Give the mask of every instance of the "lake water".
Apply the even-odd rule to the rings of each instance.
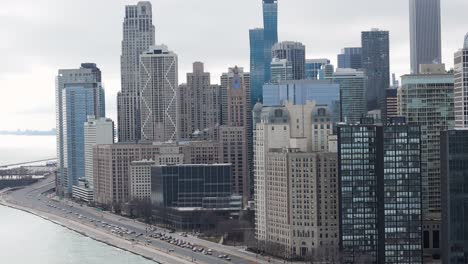
[[[156,263],[138,256],[98,242],[33,215],[6,207],[0,206],[0,263],[17,264],[29,264],[33,263],[42,264],[152,264]],[[0,135],[0,165],[54,158],[56,153],[54,136],[20,136]]]
[[[56,143],[55,136],[27,136],[5,135],[0,135],[0,166],[9,164],[55,158],[56,156]]]
[[[133,254],[107,245],[93,240],[33,215],[20,211],[6,207],[0,205],[0,263],[17,264],[29,264],[33,263],[40,264],[152,264],[156,263]]]

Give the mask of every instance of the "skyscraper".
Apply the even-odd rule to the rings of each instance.
[[[179,126],[180,136],[181,139],[187,139],[198,136],[213,139],[215,135],[215,128],[221,124],[221,104],[220,85],[211,85],[210,73],[204,71],[204,66],[202,62],[195,62],[193,65],[193,73],[187,73],[187,84],[183,84],[179,86],[179,101],[178,105],[179,109],[178,113],[180,122]]]
[[[274,44],[278,42],[278,7],[277,0],[263,0],[262,4],[263,10],[263,21],[264,27],[262,28],[251,29],[249,32],[250,44],[250,52],[251,88],[251,100],[250,98],[251,108],[257,102],[263,100],[262,95],[262,87],[264,83],[269,83],[271,75],[270,70],[270,65],[272,58],[271,53],[271,49]]]
[[[325,65],[330,64],[330,60],[326,59],[306,59],[305,66],[305,78],[308,79],[315,80],[319,79],[319,77],[320,69]]]
[[[305,78],[305,47],[302,43],[289,41],[286,41],[274,44],[271,50],[273,58],[284,59],[291,63],[292,67],[293,77],[294,80],[300,80]]]
[[[140,56],[140,74],[139,78],[141,91],[141,132],[142,140],[159,142],[174,141],[178,140],[178,123],[179,121],[177,113],[178,93],[178,60],[177,55],[173,52],[168,50],[167,46],[163,45],[159,46],[154,46]]]
[[[389,32],[376,29],[372,29],[371,31],[362,32],[362,67],[367,77],[366,85],[367,105],[368,110],[384,110],[385,100],[385,90],[390,87],[390,75],[389,52]]]
[[[419,74],[411,74],[402,76],[402,85],[398,92],[398,98],[399,116],[406,116],[408,124],[421,126],[422,166],[423,192],[423,207],[426,218],[440,217],[440,204],[441,198],[440,185],[441,181],[440,168],[440,136],[442,131],[454,128],[454,75],[446,72],[444,65],[423,65],[422,70]]]
[[[468,33],[465,37],[464,46],[463,48],[455,53],[454,70],[454,91],[455,113],[455,126],[458,128],[468,128]]]
[[[114,122],[110,119],[106,118],[102,118],[96,119],[95,116],[88,116],[87,121],[84,125],[84,144],[85,166],[85,177],[88,188],[93,189],[94,178],[93,165],[93,146],[100,144],[114,144]]]
[[[405,124],[404,118],[397,118],[384,125],[374,124],[372,119],[364,118],[360,124],[338,125],[339,186],[340,212],[340,243],[343,249],[344,263],[422,263],[422,223],[421,196],[420,127]]]
[[[58,194],[61,195],[71,196],[73,185],[78,183],[78,179],[85,176],[84,161],[84,140],[83,127],[88,115],[94,115],[102,118],[104,114],[104,109],[101,105],[104,101],[104,91],[101,84],[101,73],[94,63],[85,63],[78,69],[59,70],[56,79],[56,114],[57,154],[58,164],[56,184]]]
[[[452,264],[460,264],[467,263],[468,257],[468,227],[466,224],[468,221],[467,209],[468,201],[468,189],[465,187],[468,186],[468,151],[468,129],[455,129],[442,132],[441,143],[441,163],[442,185],[442,239],[440,245],[442,245],[442,255],[443,263]]]
[[[265,82],[265,67],[266,65],[265,60],[264,28],[258,28],[249,30],[250,46],[250,62],[251,84],[251,91],[252,89],[251,98],[251,103],[252,105],[259,101],[263,101],[262,87]]]
[[[274,44],[278,42],[278,0],[263,0],[263,13],[264,35],[264,65],[265,63],[264,71],[265,69],[264,79],[265,83],[269,82],[271,74],[270,73],[270,64],[272,60],[272,48]]]
[[[348,68],[357,69],[357,70],[362,68],[362,48],[360,47],[350,47],[342,49],[341,54],[338,54],[337,58],[338,64],[338,68]]]
[[[411,74],[417,74],[419,71],[420,64],[441,64],[441,11],[440,0],[410,0],[409,2],[410,36],[411,70]]]
[[[141,139],[140,93],[141,91],[139,78],[140,72],[140,67],[139,56],[151,46],[155,44],[155,28],[152,22],[152,6],[150,2],[146,1],[142,1],[135,5],[129,5],[125,7],[125,18],[123,24],[123,33],[121,63],[121,92],[119,92],[117,97],[118,119],[118,134],[119,142],[125,142],[139,140]]]
[[[270,82],[273,83],[279,83],[283,81],[293,80],[293,72],[291,63],[288,60],[284,59],[273,58],[272,62],[271,63],[271,77]]]
[[[355,123],[358,122],[362,117],[367,115],[366,98],[366,86],[365,75],[362,71],[358,71],[353,69],[342,69],[338,68],[336,72],[330,78],[336,83],[340,85],[341,122]]]
[[[229,68],[227,73],[223,73],[221,77],[222,108],[223,124],[219,132],[219,141],[224,144],[221,150],[222,154],[222,163],[233,163],[232,176],[234,180],[233,187],[235,193],[243,195],[244,200],[244,204],[250,199],[251,193],[252,180],[250,176],[250,167],[252,159],[252,114],[250,100],[250,73],[244,72],[242,68],[236,66],[232,68]]]

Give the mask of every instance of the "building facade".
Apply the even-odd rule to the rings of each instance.
[[[410,29],[410,44],[411,66],[411,73],[415,74],[419,73],[419,68],[421,64],[441,64],[441,11],[440,0],[409,0],[409,7]]]
[[[368,110],[384,110],[385,102],[385,93],[386,89],[390,88],[390,66],[389,59],[390,61],[389,46],[389,32],[376,29],[372,29],[371,31],[364,31],[361,36],[362,48],[362,67],[367,77],[366,83],[367,105]]]
[[[468,212],[468,191],[466,187],[468,184],[468,154],[466,150],[468,149],[468,130],[464,129],[456,129],[442,132],[441,143],[441,162],[442,184],[442,237],[440,245],[442,246],[442,255],[443,263],[452,264],[458,264],[467,263],[468,259],[468,228],[466,224],[468,220],[466,212]]]
[[[384,125],[373,124],[373,119],[368,120],[362,119],[360,124],[344,124],[338,126],[339,186],[340,208],[340,244],[343,250],[345,263],[422,263],[422,248],[421,169],[420,157],[421,153],[420,136],[420,128],[416,126],[405,125],[404,118]]]
[[[402,75],[402,86],[398,92],[399,115],[407,118],[408,124],[417,125],[421,126],[422,166],[423,190],[423,208],[426,214],[435,213],[437,218],[440,219],[440,201],[441,197],[440,188],[440,136],[442,131],[454,128],[454,78],[453,74],[445,72],[444,65],[425,65],[420,74]]]
[[[135,5],[127,5],[125,8],[125,16],[123,24],[123,33],[121,63],[121,92],[118,93],[117,99],[118,121],[118,134],[119,142],[129,142],[141,139],[140,94],[140,83],[139,79],[140,73],[140,65],[139,56],[151,46],[155,44],[155,28],[152,22],[152,4],[148,1],[142,1]]]
[[[93,181],[94,183],[93,174],[93,146],[100,144],[113,144],[115,136],[114,133],[114,123],[111,119],[105,118],[101,118],[97,119],[93,116],[88,116],[87,122],[84,125],[84,144],[85,166],[85,178],[88,189],[93,189]]]
[[[386,102],[384,114],[384,118],[390,118],[397,117],[398,115],[398,89],[392,89],[392,88],[386,90]]]
[[[272,54],[272,58],[285,59],[292,64],[293,80],[300,80],[305,79],[305,47],[302,43],[290,41],[285,41],[278,43],[274,44],[271,50]]]
[[[259,101],[262,102],[262,87],[265,82],[265,52],[264,31],[263,27],[249,30],[250,50],[250,66],[251,82],[250,86],[252,91],[250,100],[252,105]]]
[[[342,69],[338,68],[331,78],[333,82],[340,85],[340,101],[341,105],[340,110],[341,116],[340,120],[343,122],[348,122],[353,123],[358,122],[360,118],[367,115],[366,92],[366,78],[364,72],[351,69]]]
[[[284,81],[292,80],[293,78],[293,72],[292,65],[288,60],[284,59],[273,58],[273,59],[270,66],[271,68],[271,74],[270,83],[278,83]]]
[[[193,65],[193,73],[187,73],[187,84],[183,84],[179,86],[178,108],[179,121],[179,134],[181,139],[190,139],[196,137],[201,134],[205,135],[209,139],[215,139],[216,129],[221,123],[221,90],[219,85],[211,85],[210,72],[205,72],[203,63],[199,62],[195,62]]]
[[[319,79],[319,75],[321,68],[325,65],[330,64],[330,60],[328,59],[306,59],[305,66],[305,79],[315,80]]]
[[[347,48],[343,48],[340,55],[339,53],[337,56],[338,66],[338,68],[348,68],[355,69],[357,70],[362,69],[362,48],[360,47],[351,47]]]
[[[264,61],[265,67],[264,65],[265,74],[264,83],[269,83],[271,74],[270,71],[270,64],[272,60],[272,48],[274,44],[278,42],[278,0],[263,0],[263,6],[262,4],[263,9],[264,41]],[[251,103],[254,105],[256,101]],[[261,89],[260,87],[257,88]]]
[[[468,33],[465,38],[464,48],[460,50],[455,53],[454,68],[454,87],[455,115],[455,126],[458,128],[468,128]]]
[[[140,56],[140,73],[139,78],[141,91],[141,140],[158,142],[175,141],[179,139],[178,132],[179,132],[178,125],[179,121],[178,114],[178,59],[176,54],[168,50],[167,46],[162,45],[160,46],[154,46]]]

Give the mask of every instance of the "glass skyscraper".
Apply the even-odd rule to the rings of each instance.
[[[366,85],[367,103],[368,111],[373,110],[384,110],[385,98],[385,93],[386,89],[390,88],[390,75],[389,52],[389,32],[376,29],[372,29],[371,31],[362,32],[362,67],[364,70],[367,77]]]
[[[422,244],[421,187],[420,143],[420,127],[406,125],[404,118],[395,118],[385,125],[374,123],[373,119],[366,118],[361,120],[361,124],[347,124],[338,126],[339,180],[340,214],[340,244],[343,250],[345,263],[422,263]]]
[[[84,125],[88,116],[95,116],[99,113],[96,112],[96,106],[98,103],[95,98],[98,88],[91,84],[89,85],[80,85],[72,84],[69,86],[65,86],[63,93],[63,100],[62,104],[63,110],[63,124],[64,134],[63,141],[64,163],[67,173],[67,186],[63,186],[68,190],[66,192],[71,193],[73,185],[78,185],[78,180],[85,177]]]
[[[362,48],[360,47],[350,47],[342,49],[341,54],[338,54],[337,58],[338,64],[338,68],[344,68],[361,69],[362,67]]]
[[[271,74],[270,71],[270,64],[272,60],[272,54],[271,50],[274,44],[278,42],[278,0],[263,0],[263,12],[264,34],[264,57],[265,83],[269,82]]]
[[[270,63],[271,65],[272,57],[271,50],[273,45],[278,42],[278,35],[277,31],[278,23],[278,5],[277,0],[263,0],[263,20],[264,28],[251,29],[249,32],[250,44],[250,50],[251,92],[251,107],[258,101],[263,102],[262,90],[263,84],[270,82],[271,74]]]
[[[442,240],[441,242],[443,263],[454,264],[463,264],[468,262],[468,166],[468,129],[456,129],[442,132],[441,141],[441,163],[442,185]]]
[[[251,85],[251,101],[252,105],[259,101],[263,101],[262,87],[265,82],[265,60],[264,33],[264,29],[260,28],[249,30],[250,46],[250,63]]]

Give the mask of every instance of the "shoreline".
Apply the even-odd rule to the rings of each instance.
[[[59,216],[53,215],[47,216],[49,214],[8,202],[2,197],[0,200],[0,205],[16,210],[18,210],[35,216],[67,229],[78,234],[89,238],[93,240],[123,251],[139,256],[147,260],[153,261],[154,263],[165,264],[169,264],[173,262],[164,262],[158,259],[155,259],[155,257],[167,258],[176,260],[179,263],[191,263],[184,259],[176,256],[170,255],[158,249],[145,247],[137,243],[136,244],[130,243],[122,238],[114,237],[110,235],[82,224]],[[91,232],[86,232],[78,228],[79,225],[89,230]],[[152,254],[147,251],[157,251]],[[102,239],[98,236],[104,237]],[[65,223],[68,222],[68,225]]]

